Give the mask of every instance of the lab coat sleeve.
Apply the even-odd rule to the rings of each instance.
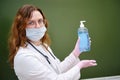
[[[78,66],[75,66],[66,72],[61,74],[58,74],[52,71],[38,60],[34,55],[30,54],[19,54],[21,55],[17,55],[14,60],[14,68],[15,72],[19,79],[20,80],[74,80],[79,73],[80,69]]]
[[[53,53],[53,52],[49,46],[48,49],[54,56],[55,56],[57,60],[56,60],[58,64],[60,70],[58,70],[62,73],[66,72],[67,71],[77,64],[79,61],[80,63],[80,61],[79,57],[74,57],[76,56],[72,53],[70,53],[70,55],[66,57],[63,61],[60,61]]]
[[[77,56],[76,58],[72,52],[69,56],[68,56],[61,62],[58,61],[59,65],[60,71],[63,73],[67,71],[77,64],[80,60]]]

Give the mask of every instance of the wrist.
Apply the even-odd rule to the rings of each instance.
[[[75,57],[80,57],[78,56],[82,53],[81,52],[74,50],[71,52],[73,53]]]
[[[79,63],[78,63],[77,65],[80,69],[81,71],[82,67]]]

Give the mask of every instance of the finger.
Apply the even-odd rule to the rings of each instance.
[[[90,63],[91,66],[97,66],[97,63]]]
[[[91,44],[91,39],[90,42]]]
[[[89,36],[89,41],[91,39]]]
[[[92,62],[96,62],[96,60],[89,60]]]
[[[91,39],[89,42],[91,46]]]

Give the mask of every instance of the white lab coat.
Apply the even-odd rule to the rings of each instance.
[[[43,47],[42,45],[38,46],[33,45],[38,49],[44,54],[47,56],[48,56],[49,60],[51,64],[48,63],[46,59],[29,44],[28,45],[28,46],[24,48],[22,47],[20,47],[14,59],[14,69],[17,76],[19,80],[79,80],[80,76],[80,69],[76,64],[80,61],[78,57],[77,59],[72,53],[61,62],[60,61],[59,59],[55,57],[55,59],[50,55],[51,54],[47,52],[41,47]],[[55,56],[50,48],[47,49]],[[62,53],[61,54],[62,56]]]

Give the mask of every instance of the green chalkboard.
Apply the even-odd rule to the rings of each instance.
[[[80,58],[83,59],[94,59],[98,62],[98,66],[85,69],[81,69],[81,77],[82,79],[87,78],[110,76],[119,75],[120,73],[120,62],[119,64],[120,56],[120,28],[120,0],[1,0],[0,3],[0,54],[0,80],[18,80],[14,73],[13,69],[11,69],[8,62],[7,61],[9,52],[8,51],[8,46],[7,42],[8,38],[8,33],[15,15],[19,7],[20,7],[25,4],[32,4],[37,6],[41,8],[45,14],[49,23],[49,34],[51,38],[52,42],[51,47],[52,48],[55,55],[61,60],[62,60],[71,52],[74,47],[75,43],[77,39],[77,30],[79,26],[79,21],[82,20],[86,20],[85,26],[88,28],[90,35],[92,43],[91,47],[91,51],[81,54]]]

